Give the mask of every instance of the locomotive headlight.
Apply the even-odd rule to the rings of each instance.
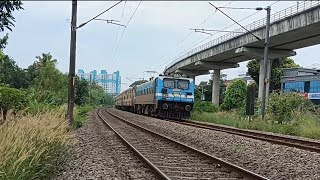
[[[190,105],[186,105],[185,108],[186,111],[191,111],[192,107]]]
[[[168,94],[162,94],[163,98],[168,98]]]

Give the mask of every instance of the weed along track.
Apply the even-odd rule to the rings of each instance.
[[[130,122],[125,119],[102,109],[101,109],[96,112],[106,126],[110,127],[141,159],[162,179],[239,179],[261,179],[266,180],[266,178],[235,165],[184,144],[135,124]]]
[[[190,121],[186,120],[182,121],[178,121],[168,120],[169,121],[189,126],[217,131],[225,132],[231,134],[238,135],[250,138],[266,141],[277,144],[284,145],[297,148],[306,150],[320,153],[320,144],[319,142],[311,141],[300,139],[291,138],[283,136],[279,136],[270,134],[268,134],[261,132],[257,132],[251,131],[235,128],[228,127],[211,124],[207,124]]]

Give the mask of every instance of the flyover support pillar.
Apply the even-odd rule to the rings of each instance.
[[[212,89],[212,104],[219,106],[219,102],[220,86],[220,71],[222,70],[218,69],[215,69],[214,72],[212,80],[213,80]]]

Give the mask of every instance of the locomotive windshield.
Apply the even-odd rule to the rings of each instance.
[[[164,88],[174,88],[175,86],[175,81],[172,79],[165,79],[163,80]]]
[[[178,80],[177,84],[177,88],[180,89],[189,89],[189,81],[187,80]]]

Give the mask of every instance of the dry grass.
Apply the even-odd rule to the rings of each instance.
[[[33,116],[29,115],[25,116],[9,116],[7,120],[0,128],[0,179],[16,180],[21,179],[47,179],[57,168],[65,156],[72,142],[73,137],[71,129],[69,131],[64,115],[64,113],[61,109],[60,112],[54,112],[50,111]]]

